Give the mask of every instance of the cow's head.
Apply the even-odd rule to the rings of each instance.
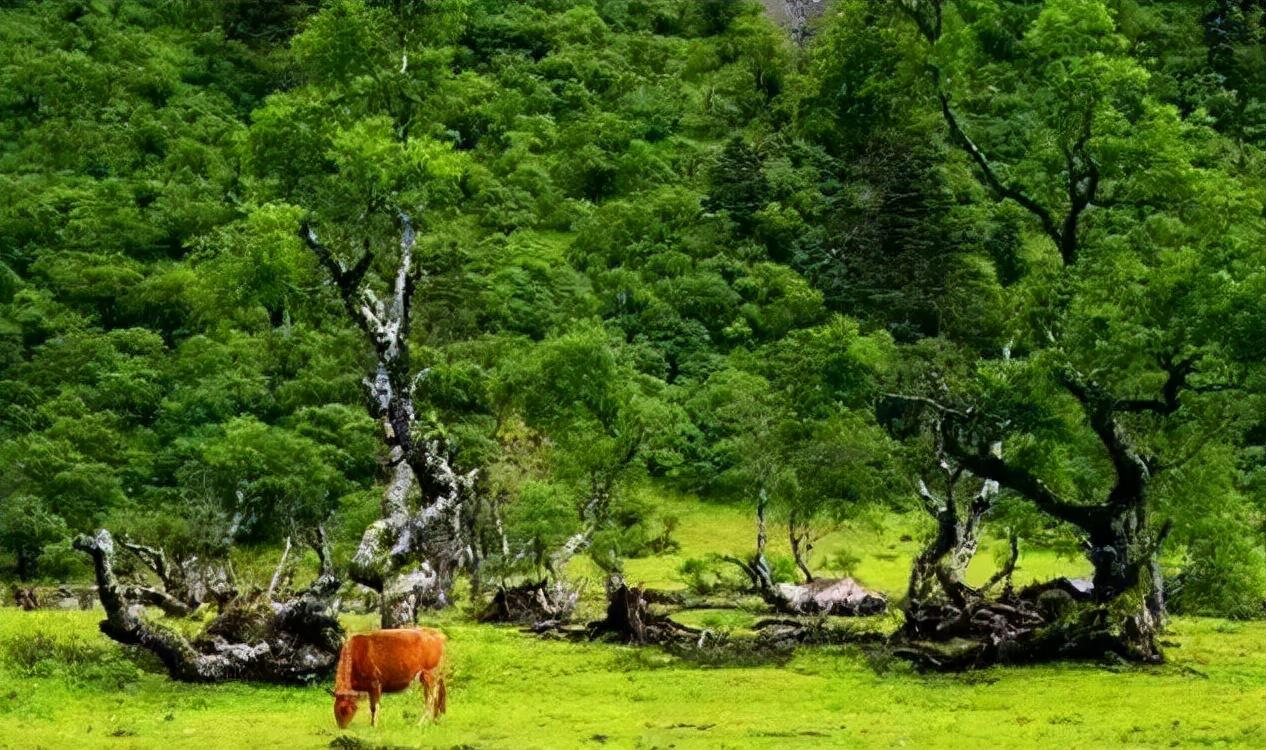
[[[334,698],[333,710],[336,721],[340,729],[346,728],[350,723],[354,717],[358,709],[358,695],[353,692],[336,692],[330,691]]]

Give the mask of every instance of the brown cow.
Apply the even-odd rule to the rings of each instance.
[[[406,689],[417,679],[422,685],[429,715],[433,720],[446,711],[446,685],[441,669],[444,655],[445,636],[439,631],[428,628],[409,629],[380,630],[350,636],[342,648],[336,674],[334,710],[336,720],[340,728],[346,728],[356,714],[360,695],[367,692],[370,702],[372,726],[377,726],[377,712],[382,693],[400,692]]]

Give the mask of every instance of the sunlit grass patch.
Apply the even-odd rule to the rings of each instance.
[[[773,650],[756,647],[752,628],[769,613],[755,597],[739,597],[735,608],[688,609],[675,615],[681,622],[712,631],[708,647],[697,653],[540,639],[512,627],[473,624],[464,605],[426,617],[450,636],[450,713],[437,725],[420,725],[421,697],[413,692],[385,697],[380,728],[370,728],[364,711],[346,732],[336,730],[325,686],[298,688],[248,684],[190,685],[171,682],[152,661],[106,639],[96,628],[101,613],[0,609],[0,750],[91,748],[138,750],[203,750],[207,748],[453,748],[566,750],[572,748],[839,748],[943,747],[1074,748],[1266,748],[1266,623],[1178,617],[1165,637],[1170,663],[1157,667],[1106,667],[1082,663],[991,669],[960,675],[924,675],[868,644]],[[895,598],[903,592],[911,559],[921,546],[920,517],[897,517],[883,523],[849,525],[821,540],[813,558],[824,576],[848,573]],[[662,507],[679,515],[678,552],[624,563],[628,579],[661,588],[685,589],[678,569],[686,559],[751,553],[753,527],[745,507],[668,498]],[[1085,572],[1082,563],[1040,549],[1023,547],[1018,582]],[[590,581],[579,619],[599,616],[602,603],[601,571],[582,556],[569,571]],[[898,614],[846,621],[859,632],[892,632]],[[986,543],[970,573],[976,581],[993,573],[992,540]],[[343,623],[354,632],[377,627],[374,614],[347,614]],[[785,540],[771,537],[771,554],[786,554]],[[829,561],[851,559],[851,571],[831,569]]]
[[[451,654],[450,714],[437,726],[418,726],[421,697],[412,693],[385,697],[381,728],[372,729],[363,715],[344,733],[336,730],[323,686],[292,688],[248,684],[184,685],[136,665],[121,686],[85,679],[74,664],[38,674],[23,664],[41,663],[13,643],[51,644],[50,651],[132,665],[122,648],[97,633],[98,612],[25,612],[0,608],[0,749],[123,748],[139,750],[203,750],[208,747],[282,749],[356,747],[555,749],[605,747],[750,748],[941,747],[950,741],[960,747],[1214,747],[1256,749],[1266,745],[1266,623],[1178,618],[1168,634],[1170,664],[1112,669],[1081,663],[994,669],[963,675],[920,675],[900,661],[875,661],[857,646],[822,647],[748,658],[684,658],[661,650],[542,640],[513,628],[471,624],[454,611],[435,621],[449,634]],[[698,624],[744,628],[750,612],[704,609],[689,615]],[[355,630],[374,626],[370,615],[347,619]]]

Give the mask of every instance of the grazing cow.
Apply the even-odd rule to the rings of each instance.
[[[340,728],[346,728],[357,712],[359,696],[363,693],[368,694],[371,708],[371,724],[376,727],[378,706],[382,693],[400,692],[408,688],[416,679],[422,685],[429,715],[433,720],[446,711],[446,685],[441,669],[444,658],[445,636],[439,631],[428,628],[383,630],[350,636],[342,648],[336,674],[335,688],[331,693],[334,697],[334,714]]]

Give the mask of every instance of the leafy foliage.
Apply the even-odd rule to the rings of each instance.
[[[646,484],[750,503],[763,492],[777,521],[824,530],[857,515],[913,505],[907,479],[930,454],[918,440],[899,445],[876,424],[875,398],[893,390],[983,406],[1006,427],[1006,455],[1079,504],[1101,498],[1113,469],[1059,375],[1071,368],[1104,384],[1118,401],[1154,398],[1179,362],[1191,368],[1182,407],[1164,415],[1142,410],[1121,420],[1129,439],[1164,466],[1147,510],[1172,522],[1177,603],[1193,611],[1248,613],[1261,599],[1263,383],[1266,278],[1261,257],[1266,87],[1260,64],[1262,12],[1250,3],[1115,3],[1087,0],[896,3],[838,0],[801,50],[751,2],[410,2],[86,2],[10,3],[1,12],[0,172],[0,551],[21,578],[38,577],[45,547],[102,523],[211,555],[327,525],[348,541],[371,519],[372,497],[386,475],[361,381],[370,360],[329,282],[295,231],[308,220],[347,265],[363,244],[394,248],[400,210],[419,223],[411,346],[423,437],[444,436],[459,469],[481,469],[479,491],[502,520],[510,555],[482,538],[501,572],[540,572],[557,546],[583,526],[593,497],[609,499],[593,554],[618,560],[670,545],[672,524],[632,490]],[[1057,521],[1010,497],[1007,524],[1047,540],[1069,536]],[[393,253],[381,252],[365,278],[379,296],[393,283]],[[919,13],[942,7],[936,30]],[[1208,546],[1214,528],[1235,542]]]

